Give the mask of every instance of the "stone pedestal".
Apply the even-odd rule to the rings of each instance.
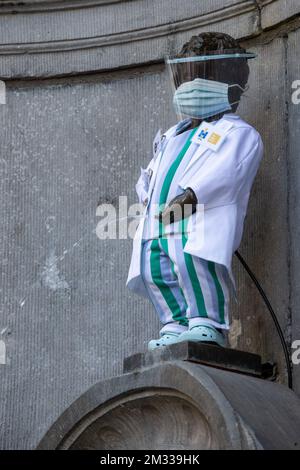
[[[125,358],[123,364],[123,372],[126,373],[142,367],[148,367],[156,363],[172,360],[182,360],[210,366],[258,377],[262,377],[264,368],[261,362],[261,357],[258,355],[228,348],[221,348],[217,346],[208,344],[192,342],[183,342],[167,346],[169,347],[158,348],[152,351],[138,353]]]
[[[261,369],[259,356],[208,346],[189,343],[181,343],[154,351],[132,356],[124,360],[124,374],[97,383],[70,406],[50,429],[39,444],[38,449],[82,449],[123,450],[143,449],[147,450],[238,449],[297,449],[300,444],[300,400],[293,392],[282,385],[260,378]]]

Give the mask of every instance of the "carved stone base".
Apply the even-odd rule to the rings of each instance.
[[[125,370],[134,369],[122,375],[105,380],[96,384],[71,405],[52,426],[39,444],[38,449],[74,449],[131,450],[138,449],[151,450],[162,449],[166,450],[177,449],[295,449],[300,445],[300,400],[292,391],[282,385],[254,377],[196,363],[194,361],[200,353],[201,348],[196,348],[189,343],[183,343],[151,354],[137,355],[125,360]],[[217,351],[210,348],[211,357],[230,368],[228,358],[232,351],[222,350],[224,354],[223,360]],[[248,356],[248,369],[244,361],[236,362],[235,367],[256,371],[257,358]],[[156,362],[150,364],[155,355]]]

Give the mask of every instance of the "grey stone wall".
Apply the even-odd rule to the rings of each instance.
[[[265,145],[265,156],[253,189],[241,251],[261,281],[277,312],[288,341],[300,338],[300,323],[298,309],[299,208],[298,197],[299,188],[298,137],[299,108],[291,102],[291,83],[300,77],[297,56],[299,52],[298,6],[296,1],[239,1],[211,0],[203,3],[194,0],[62,1],[0,2],[0,76],[7,84],[7,103],[1,106],[0,154],[1,214],[1,308],[0,327],[7,351],[7,365],[1,365],[0,448],[33,448],[51,424],[73,400],[98,381],[121,372],[123,358],[145,348],[148,340],[158,332],[159,325],[151,304],[127,292],[125,285],[131,249],[131,240],[100,241],[94,233],[99,219],[96,214],[97,206],[105,201],[118,205],[119,196],[129,195],[129,202],[136,201],[134,187],[139,171],[150,160],[152,140],[158,128],[166,129],[174,123],[167,74],[163,62],[164,53],[176,50],[192,35],[204,30],[223,31],[241,39],[248,49],[258,53],[258,59],[251,61],[250,88],[238,112],[261,132]],[[235,262],[234,266],[239,290],[239,305],[232,304],[232,322],[231,346],[262,354],[264,359],[279,362],[279,382],[286,382],[283,357],[278,337],[260,298],[241,267]],[[295,389],[300,392],[300,368],[294,366]]]

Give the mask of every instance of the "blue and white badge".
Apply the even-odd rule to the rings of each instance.
[[[214,125],[205,121],[203,121],[194,135],[191,141],[199,145],[203,145],[208,148],[214,151],[218,150],[224,141],[229,130],[232,126],[232,124],[227,122],[218,123]]]

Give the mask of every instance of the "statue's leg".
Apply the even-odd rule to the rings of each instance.
[[[219,329],[229,329],[229,291],[230,287],[229,282],[229,278],[226,274],[226,267],[216,263],[195,256],[187,255],[194,267],[199,281],[199,284],[204,294],[206,315],[203,323],[201,311],[197,313],[197,310],[191,313],[189,318],[190,322],[190,328],[198,324],[205,324],[207,323]]]
[[[224,266],[196,257],[184,252],[184,248],[186,240],[184,235],[181,237],[173,237],[168,240],[168,252],[171,259],[174,264],[179,284],[184,294],[187,304],[186,315],[189,320],[189,328],[198,324],[205,325],[210,325],[218,329],[229,329],[229,278],[226,274],[226,269]]]
[[[188,326],[188,320],[186,316],[186,312],[187,304],[181,289],[179,285],[177,276],[175,272],[174,266],[170,258],[161,247],[161,242],[157,239],[144,242],[142,261],[142,273],[144,282],[151,300],[162,324],[162,328],[160,334],[167,332],[180,333],[187,330]]]

